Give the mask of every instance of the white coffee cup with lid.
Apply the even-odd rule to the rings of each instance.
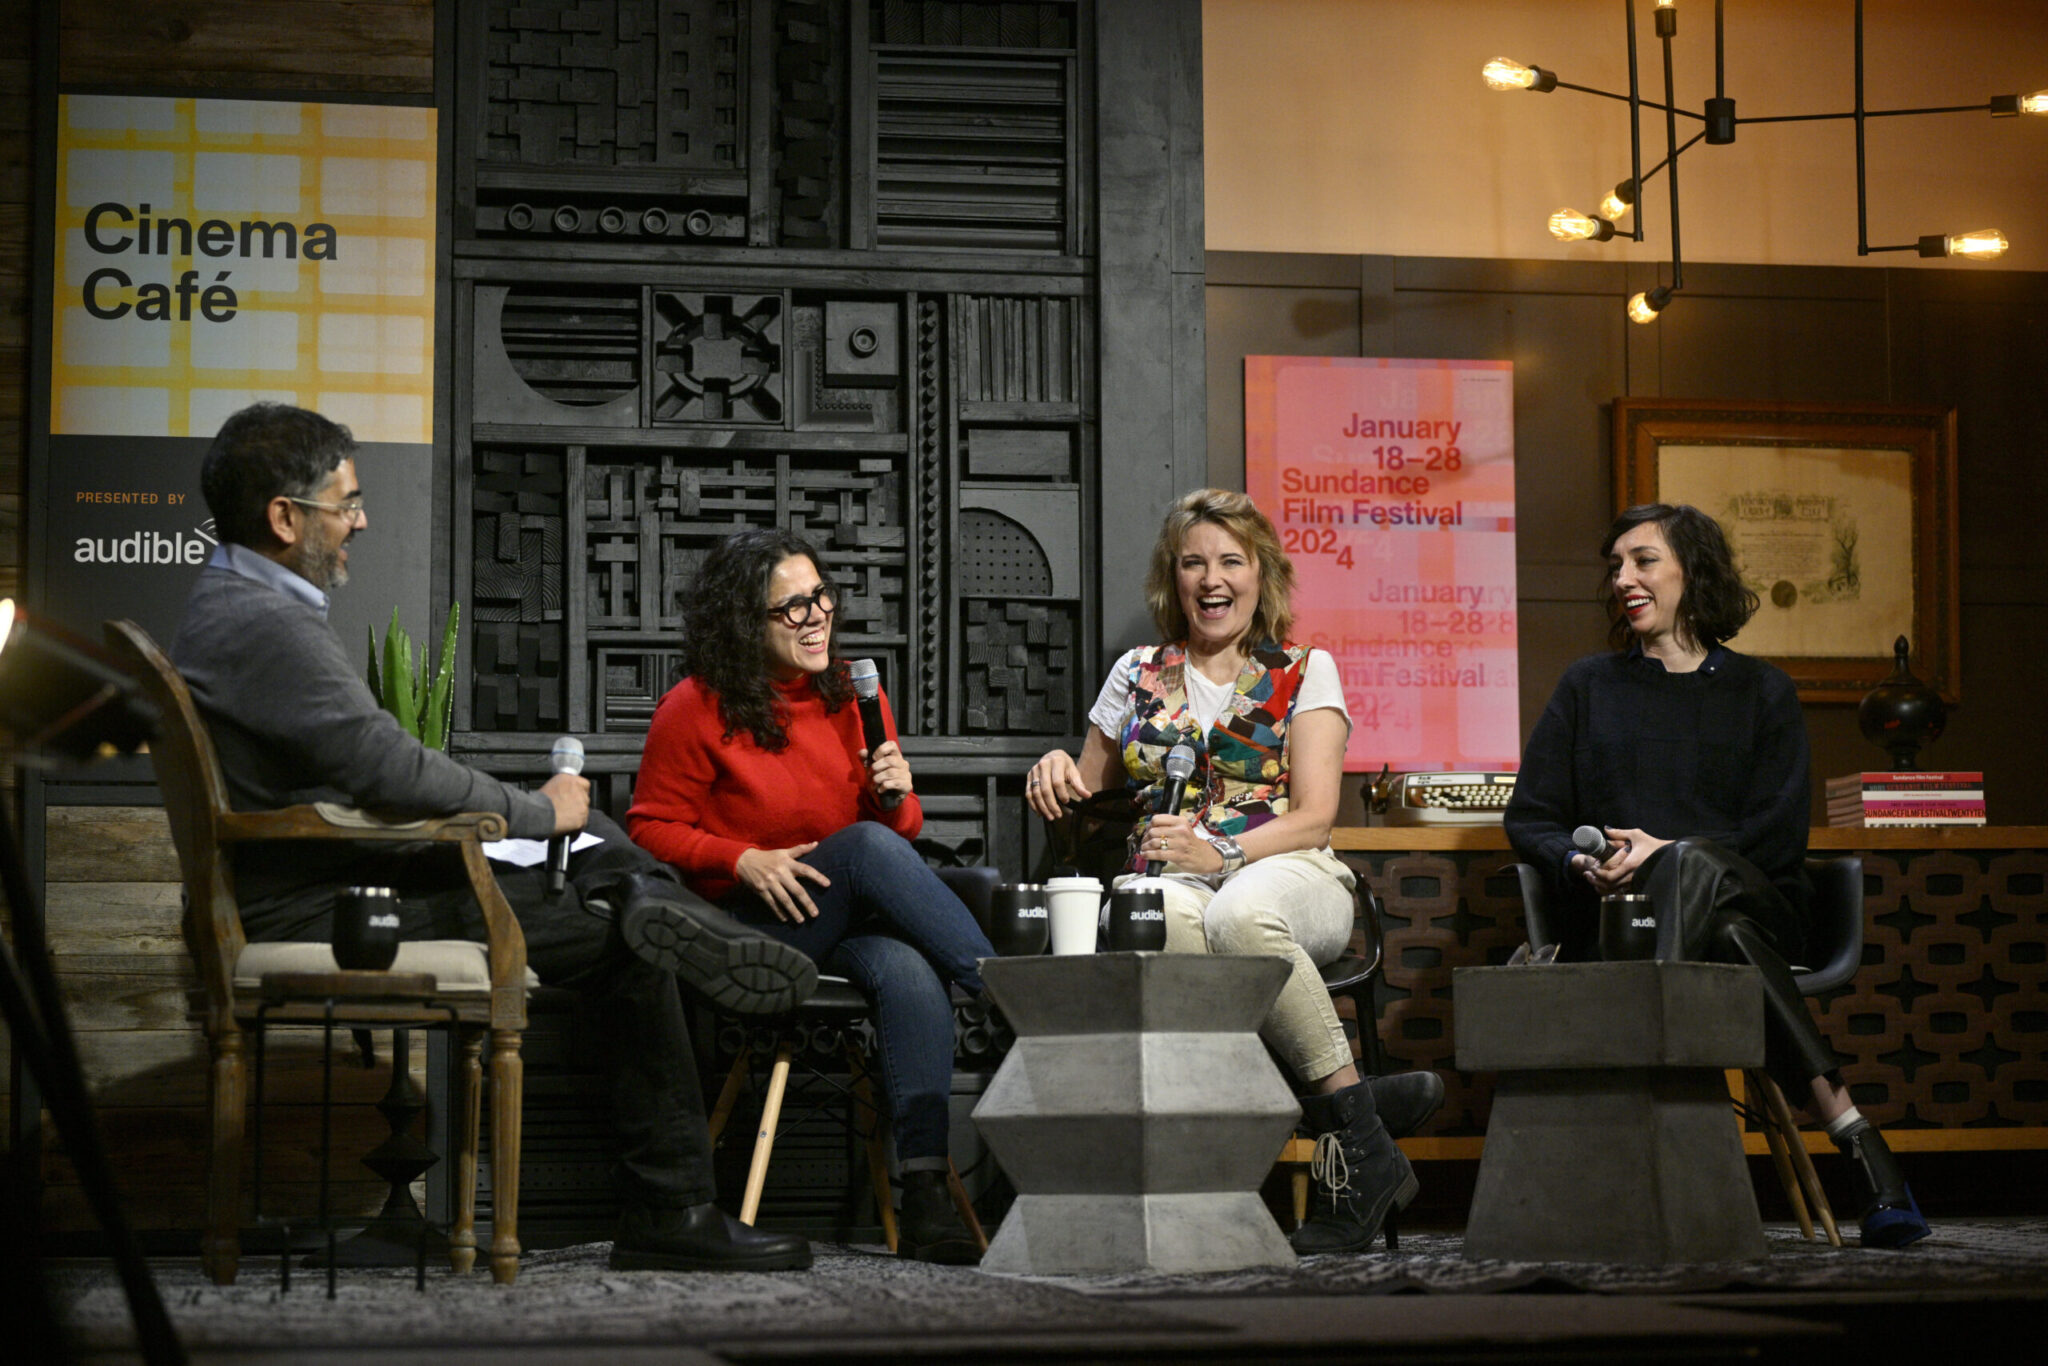
[[[1052,877],[1045,882],[1050,915],[1051,952],[1055,955],[1085,954],[1095,952],[1104,884],[1094,877]]]

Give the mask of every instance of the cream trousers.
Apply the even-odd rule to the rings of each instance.
[[[1201,876],[1169,872],[1153,879],[1128,874],[1115,884],[1157,886],[1165,890],[1166,951],[1272,955],[1289,960],[1291,972],[1261,1030],[1261,1035],[1304,1084],[1311,1084],[1352,1063],[1351,1049],[1317,967],[1338,957],[1347,946],[1353,930],[1355,873],[1328,849],[1292,851],[1253,861],[1215,888]]]

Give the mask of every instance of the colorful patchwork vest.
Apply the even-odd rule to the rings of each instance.
[[[1182,813],[1194,816],[1215,833],[1235,837],[1287,812],[1289,763],[1287,735],[1309,648],[1268,642],[1252,649],[1217,724],[1206,734],[1199,733],[1191,714],[1184,678],[1186,652],[1180,643],[1140,649],[1132,666],[1132,709],[1121,736],[1121,750],[1132,793],[1144,811],[1154,809],[1165,785],[1163,762],[1174,745],[1187,742],[1196,750],[1199,763]],[[1132,830],[1127,871],[1139,871],[1144,864],[1139,849],[1149,818]]]

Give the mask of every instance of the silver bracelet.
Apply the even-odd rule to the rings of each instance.
[[[1229,876],[1242,869],[1247,861],[1247,856],[1235,840],[1228,836],[1204,832],[1203,837],[1217,850],[1223,861],[1223,876]]]

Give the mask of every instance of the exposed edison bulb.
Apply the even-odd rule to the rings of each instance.
[[[1656,0],[1655,7],[1660,10],[1670,10],[1675,9],[1676,0]]]
[[[1653,303],[1648,294],[1640,291],[1629,300],[1626,313],[1631,321],[1640,324],[1646,324],[1655,320],[1661,311],[1661,303]]]
[[[2009,244],[2003,233],[1996,229],[1984,229],[1946,237],[1947,254],[1978,260],[1992,259],[2002,255],[2008,250]]]
[[[1632,205],[1623,199],[1615,191],[1610,191],[1603,197],[1596,212],[1611,223],[1617,222],[1631,211]]]
[[[1614,233],[1613,224],[1589,216],[1567,207],[1555,211],[1549,218],[1549,231],[1557,240],[1566,242],[1609,239]]]
[[[1537,70],[1505,57],[1497,57],[1487,62],[1482,70],[1482,77],[1489,88],[1502,91],[1532,88],[1537,82]]]
[[[2042,90],[2019,97],[2019,109],[2022,114],[2048,115],[2048,90]]]

